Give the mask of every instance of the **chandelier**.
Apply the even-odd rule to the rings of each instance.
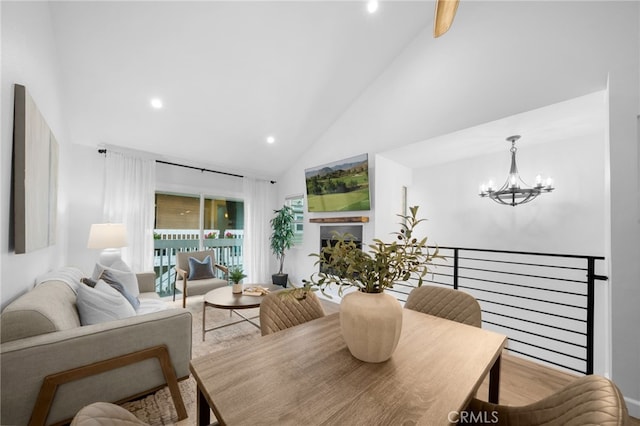
[[[526,203],[533,200],[542,193],[546,193],[554,191],[552,178],[547,178],[544,182],[540,174],[536,178],[536,182],[534,187],[528,187],[522,179],[520,178],[516,164],[516,150],[515,143],[520,137],[518,134],[507,138],[506,140],[512,143],[511,151],[511,165],[509,175],[503,186],[496,190],[493,181],[489,181],[485,186],[484,182],[480,187],[480,196],[489,198],[500,204],[514,206]]]

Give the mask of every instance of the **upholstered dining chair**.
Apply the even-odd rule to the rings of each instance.
[[[417,311],[477,327],[481,327],[482,322],[480,305],[474,297],[467,293],[449,288],[427,285],[415,288],[411,291],[405,304],[405,308]]]
[[[97,402],[86,406],[79,411],[73,419],[70,425],[73,426],[143,426],[148,425],[134,416],[131,412],[120,406],[115,404],[103,402]]]
[[[465,418],[473,421],[458,424],[472,425],[475,418],[479,421],[486,421],[488,416],[496,421],[492,424],[527,426],[554,425],[573,426],[592,425],[609,426],[630,424],[627,408],[621,393],[613,382],[603,377],[595,375],[588,375],[577,379],[559,391],[537,402],[524,406],[507,406],[489,403],[473,398],[465,412]]]
[[[260,305],[260,318],[261,332],[263,336],[325,316],[325,312],[319,299],[313,292],[307,292],[305,299],[296,299],[292,294],[284,295],[280,295],[276,292],[265,295]]]
[[[186,307],[186,301],[188,296],[192,296],[205,294],[211,290],[228,285],[228,276],[229,272],[227,267],[216,263],[215,254],[214,250],[202,250],[204,251],[178,252],[176,256],[175,279],[173,299],[175,301],[176,288],[183,292],[183,307]],[[223,278],[217,276],[218,271],[222,272]]]

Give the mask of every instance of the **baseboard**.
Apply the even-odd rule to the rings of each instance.
[[[625,397],[624,399],[630,416],[640,419],[640,401]]]

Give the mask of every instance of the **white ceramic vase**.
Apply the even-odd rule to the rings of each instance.
[[[393,296],[383,293],[365,293],[357,291],[344,296],[340,305],[340,321],[342,334],[351,353],[356,358],[366,362],[377,363],[386,361],[391,357],[397,346],[401,334],[403,313],[400,303]]]
[[[238,294],[243,292],[243,284],[241,283],[233,283],[232,286],[232,293],[234,294]]]

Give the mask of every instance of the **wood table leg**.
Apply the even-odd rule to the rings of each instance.
[[[205,326],[206,308],[207,306],[206,301],[203,305],[202,322],[202,340],[204,343],[205,339],[205,332],[206,334]]]
[[[490,372],[489,383],[489,396],[488,398],[489,402],[497,404],[499,403],[499,396],[500,378],[501,358],[500,354],[491,368]]]
[[[210,424],[210,408],[208,403],[205,397],[203,392],[198,388],[197,392],[198,396],[197,401],[197,425],[202,426],[206,426]]]

